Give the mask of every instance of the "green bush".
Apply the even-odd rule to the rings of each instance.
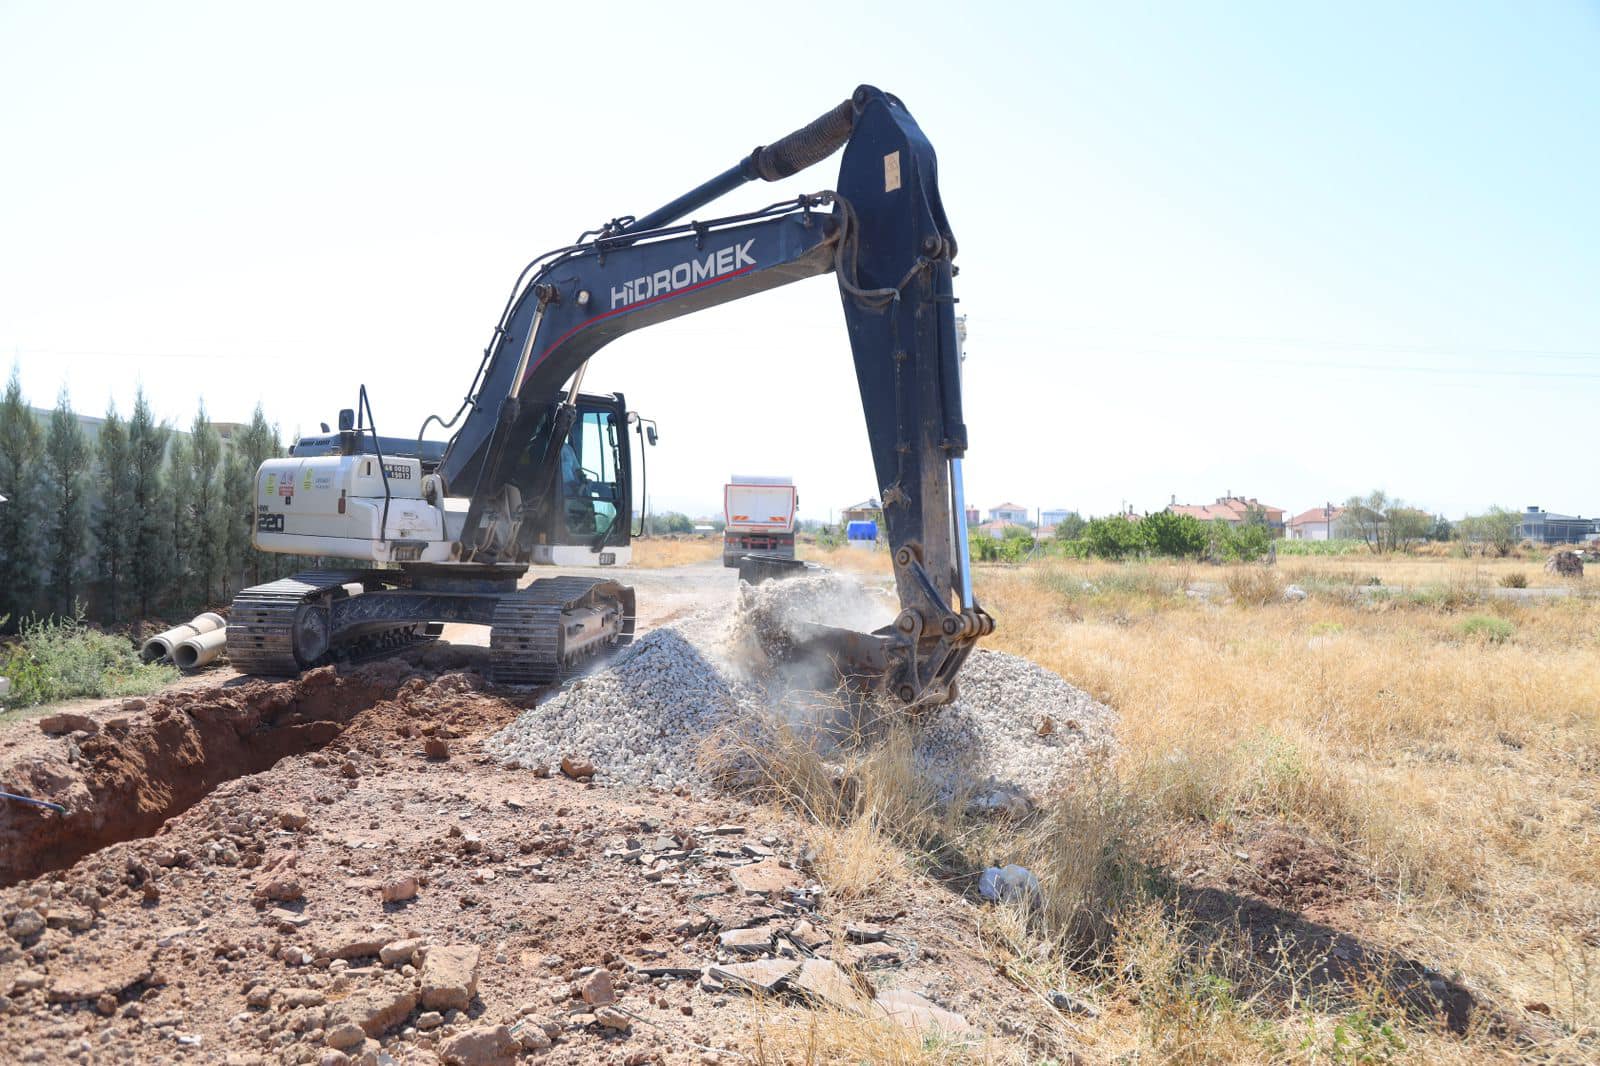
[[[176,668],[142,663],[135,647],[127,640],[84,627],[81,610],[71,618],[27,619],[21,625],[20,636],[0,665],[0,673],[13,681],[8,706],[32,706],[77,697],[103,697],[141,695],[156,691],[179,676]]]
[[[1065,558],[1076,559],[1087,559],[1092,555],[1087,542],[1081,538],[1057,540],[1052,547],[1053,553]]]
[[[1197,558],[1205,552],[1210,542],[1205,524],[1192,516],[1160,511],[1147,516],[1137,524],[1145,549],[1152,554],[1177,558]]]
[[[997,539],[986,533],[975,533],[970,539],[969,546],[973,561],[1017,563],[1024,561],[1036,549],[1032,530],[1021,526],[1009,526],[1004,529],[1001,538]]]
[[[1479,615],[1470,617],[1462,622],[1459,628],[1463,636],[1481,641],[1485,643],[1502,644],[1511,639],[1515,633],[1515,626],[1508,620],[1494,616]]]
[[[1104,559],[1119,560],[1138,553],[1145,549],[1144,538],[1139,528],[1140,524],[1119,515],[1093,519],[1084,527],[1082,539],[1091,554]]]
[[[1211,524],[1210,555],[1219,561],[1234,562],[1251,562],[1267,554],[1273,543],[1270,532],[1263,526],[1256,524],[1244,524],[1233,526],[1221,519],[1214,519]]]

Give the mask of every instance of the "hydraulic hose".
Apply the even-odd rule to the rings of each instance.
[[[770,145],[757,147],[742,164],[745,170],[769,182],[783,179],[824,160],[847,142],[852,131],[857,97],[862,99],[869,90],[863,85],[853,96],[805,126],[787,135]]]
[[[614,233],[640,232],[662,227],[752,180],[778,181],[822,161],[846,144],[851,136],[856,114],[876,95],[884,95],[874,87],[862,85],[847,99],[815,120],[768,146],[759,146],[734,166],[648,214],[619,224]]]

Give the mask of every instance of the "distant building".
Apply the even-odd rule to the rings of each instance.
[[[1073,512],[1068,509],[1043,509],[1040,515],[1040,522],[1042,526],[1054,526],[1065,520]]]
[[[966,520],[969,528],[978,526],[980,520],[980,513],[979,508],[972,506],[967,506],[965,509]]]
[[[1288,539],[1297,540],[1323,541],[1332,539],[1336,524],[1343,513],[1343,508],[1335,507],[1329,503],[1321,507],[1308,510],[1288,521],[1286,535]]]
[[[1252,510],[1261,510],[1267,527],[1273,536],[1280,537],[1285,534],[1284,509],[1262,504],[1258,499],[1235,496],[1230,492],[1223,497],[1218,498],[1214,504],[1200,505],[1177,504],[1175,495],[1166,510],[1176,514],[1186,514],[1205,522],[1219,519],[1232,526],[1243,525]]]
[[[1021,525],[1025,525],[1029,523],[1030,518],[1028,510],[1023,506],[1012,503],[1005,503],[989,510],[988,522],[998,522]]]
[[[882,505],[875,497],[845,508],[841,512],[841,526],[846,526],[853,521],[870,521],[882,524],[883,520]]]
[[[1535,506],[1530,506],[1522,513],[1519,538],[1541,544],[1580,543],[1600,535],[1600,520],[1547,512]]]
[[[997,540],[1003,539],[1008,529],[1026,529],[1027,527],[1020,523],[1001,520],[990,520],[968,530],[971,535],[984,534]]]

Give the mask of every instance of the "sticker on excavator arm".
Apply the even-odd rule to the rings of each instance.
[[[898,150],[884,155],[884,189],[886,193],[898,190],[901,186],[901,173],[900,154]]]

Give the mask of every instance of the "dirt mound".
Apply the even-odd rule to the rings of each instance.
[[[1235,877],[1237,887],[1247,890],[1275,904],[1303,912],[1316,912],[1366,894],[1367,882],[1331,847],[1282,825],[1272,824],[1247,835],[1240,841],[1249,863]]]
[[[342,671],[327,666],[286,682],[246,681],[212,690],[172,692],[153,700],[127,700],[124,714],[108,716],[94,735],[78,732],[50,743],[44,752],[24,751],[9,765],[0,765],[0,778],[15,791],[66,806],[65,816],[22,804],[0,805],[0,884],[8,884],[68,865],[110,843],[150,834],[225,781],[267,769],[286,756],[318,749],[338,737],[355,716],[406,691],[413,694],[429,687],[405,660],[393,660]],[[467,683],[445,678],[432,685],[445,710],[454,691]]]

